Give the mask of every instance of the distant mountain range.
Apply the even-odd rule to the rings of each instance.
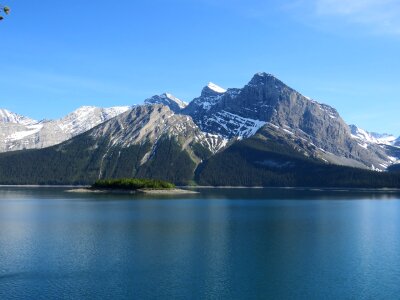
[[[84,106],[69,114],[63,118],[58,120],[46,120],[38,121],[16,114],[4,109],[0,109],[0,152],[14,151],[26,149],[38,149],[47,147],[61,143],[90,129],[130,109],[129,106],[123,107],[101,108],[96,107]]]
[[[187,103],[168,93],[146,99],[141,106],[105,108],[84,107],[60,120],[39,122],[0,109],[0,152],[6,152],[0,155],[0,183],[33,183],[37,184],[46,183],[63,184],[90,183],[99,178],[114,177],[145,177],[169,180],[179,184],[223,185],[322,186],[352,186],[395,187],[400,186],[398,173],[382,172],[394,167],[400,157],[399,139],[387,134],[370,133],[353,125],[347,125],[334,108],[305,97],[272,75],[258,72],[243,88],[224,89],[212,83],[204,87],[199,97]]]
[[[396,146],[396,145],[400,140],[400,138],[396,138],[394,135],[385,133],[382,134],[373,132],[369,132],[356,126],[357,125],[350,125],[351,133],[353,138],[359,140],[364,148],[368,147],[368,145],[372,144],[383,145]]]

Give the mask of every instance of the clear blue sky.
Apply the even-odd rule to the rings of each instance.
[[[91,0],[87,1],[77,0],[64,1],[44,0],[32,1],[0,0],[11,7],[13,13],[0,24],[0,56],[2,60],[0,78],[0,107],[38,119],[59,117],[83,105],[112,106],[140,103],[147,97],[167,91],[187,101],[197,96],[208,80],[225,87],[242,87],[258,70],[272,73],[305,95],[336,107],[348,123],[355,123],[367,130],[400,134],[400,5],[398,0],[165,0],[142,1],[122,0],[115,1]]]

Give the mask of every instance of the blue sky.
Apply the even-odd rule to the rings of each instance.
[[[1,44],[0,107],[38,119],[59,117],[83,105],[110,106],[140,103],[147,97],[167,91],[188,102],[198,95],[204,85],[210,80],[224,87],[241,87],[247,83],[255,72],[264,71],[273,74],[305,95],[334,106],[348,123],[354,123],[368,130],[400,134],[400,96],[398,92],[400,77],[400,4],[398,0],[206,0],[133,1],[129,0],[108,1],[98,0],[61,2],[52,0],[32,1],[0,0],[11,7],[13,13],[0,23]]]

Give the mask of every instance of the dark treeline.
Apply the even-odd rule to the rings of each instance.
[[[179,185],[194,184],[212,186],[258,186],[331,187],[378,188],[400,188],[400,171],[399,165],[391,168],[392,172],[377,172],[368,170],[325,164],[319,160],[306,157],[287,144],[256,137],[237,142],[223,151],[207,159],[210,154],[201,147],[195,148],[196,154],[204,157],[203,162],[198,166],[187,152],[173,139],[164,138],[160,140],[156,151],[152,152],[148,160],[144,161],[143,158],[152,151],[152,145],[145,143],[126,148],[110,147],[107,139],[94,140],[84,135],[74,138],[74,143],[66,142],[61,145],[39,150],[28,150],[0,154],[0,184],[80,184],[91,185],[98,179],[111,178],[147,178],[164,180]]]

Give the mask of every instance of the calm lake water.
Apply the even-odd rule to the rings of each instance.
[[[1,187],[0,192],[0,299],[269,299],[400,299],[400,193],[393,192],[262,189],[205,189],[195,196],[175,198],[137,198],[121,195],[104,196],[66,193],[61,188],[11,188]]]

